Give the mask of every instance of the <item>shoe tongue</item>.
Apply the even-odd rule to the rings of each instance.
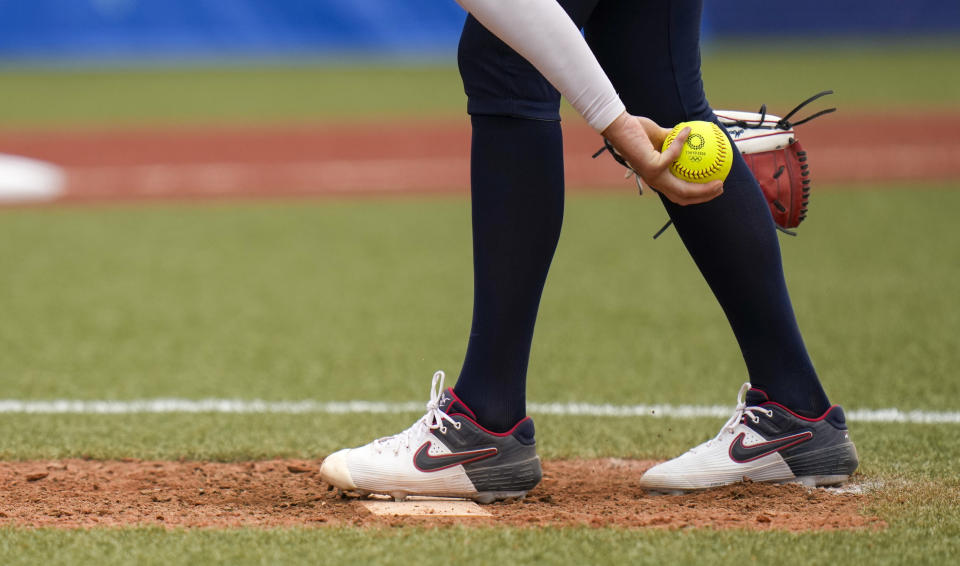
[[[475,414],[457,397],[452,388],[448,388],[442,394],[439,406],[441,410],[448,414],[462,413],[475,419]]]
[[[752,388],[747,391],[745,398],[745,402],[747,406],[757,406],[770,400],[766,393],[761,390]]]

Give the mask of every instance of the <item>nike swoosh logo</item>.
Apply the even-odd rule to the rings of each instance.
[[[432,472],[489,458],[498,455],[498,449],[495,447],[431,456],[429,452],[431,446],[431,442],[427,441],[419,448],[414,457],[414,464],[417,469],[423,472]]]
[[[813,439],[813,431],[804,431],[804,432],[793,434],[763,442],[746,446],[743,442],[746,433],[741,433],[730,446],[729,455],[734,462],[743,463],[749,462]]]

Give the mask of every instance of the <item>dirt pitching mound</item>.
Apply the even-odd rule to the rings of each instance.
[[[544,481],[522,501],[485,506],[492,518],[374,516],[356,500],[343,497],[319,479],[319,461],[282,460],[230,463],[195,462],[66,460],[50,462],[0,462],[0,525],[71,528],[105,526],[162,525],[181,527],[263,527],[341,525],[374,526],[469,524],[473,525],[630,527],[779,529],[793,531],[874,528],[883,527],[882,520],[861,513],[865,496],[789,485],[742,484],[681,496],[650,496],[637,486],[638,477],[655,462],[607,459],[544,462]]]

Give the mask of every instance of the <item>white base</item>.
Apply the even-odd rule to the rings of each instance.
[[[471,501],[456,500],[428,497],[412,496],[403,501],[379,500],[362,501],[362,505],[375,515],[400,516],[438,516],[489,517],[493,515],[477,504]]]
[[[53,200],[63,192],[66,180],[63,170],[56,165],[33,159],[19,156],[0,154],[0,203],[19,202],[32,202]]]

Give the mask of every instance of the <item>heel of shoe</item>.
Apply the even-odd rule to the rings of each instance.
[[[815,485],[833,485],[844,482],[857,469],[859,462],[856,448],[852,442],[845,442],[818,450],[805,452],[785,459],[793,474],[798,478],[814,478],[810,481],[818,481]]]
[[[539,457],[534,456],[530,459],[498,466],[480,467],[467,467],[467,474],[478,493],[525,493],[533,488],[541,481],[542,471]]]

